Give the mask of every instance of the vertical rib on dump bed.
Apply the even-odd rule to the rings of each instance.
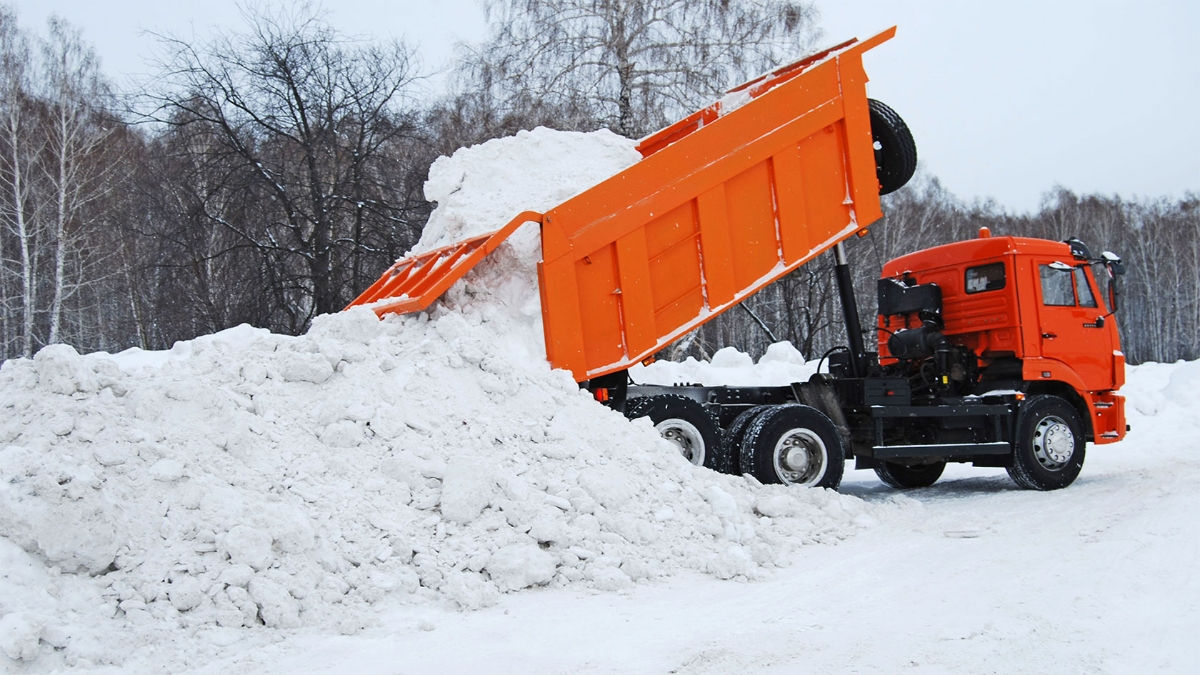
[[[850,41],[734,89],[726,98],[641,141],[642,161],[545,213],[542,225],[543,256],[539,276],[547,353],[552,366],[569,369],[579,382],[629,367],[880,218],[881,214],[861,53],[894,36],[895,27],[862,42]]]

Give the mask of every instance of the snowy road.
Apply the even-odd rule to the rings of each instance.
[[[793,565],[760,582],[729,582],[691,574],[617,595],[544,590],[508,596],[496,607],[472,613],[413,607],[387,615],[382,624],[353,637],[301,637],[265,650],[239,653],[204,670],[215,672],[251,667],[269,672],[566,672],[791,673],[797,672],[1046,673],[1196,672],[1199,667],[1200,585],[1192,569],[1200,554],[1200,493],[1200,446],[1193,423],[1144,418],[1141,430],[1122,445],[1091,447],[1082,478],[1065,491],[1040,493],[1016,490],[1002,471],[952,467],[934,488],[901,495],[879,484],[871,472],[849,472],[842,491],[877,505],[878,524],[839,544],[806,546]]]

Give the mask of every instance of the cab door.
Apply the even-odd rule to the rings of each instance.
[[[1110,390],[1114,387],[1113,358],[1113,346],[1110,331],[1105,324],[1113,318],[1104,318],[1106,311],[1085,264],[1075,264],[1051,258],[1035,260],[1039,300],[1038,309],[1041,352],[1043,358],[1057,360],[1078,374],[1088,391]]]

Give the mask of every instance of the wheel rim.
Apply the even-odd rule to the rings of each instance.
[[[1062,418],[1055,416],[1046,416],[1038,422],[1034,430],[1032,443],[1034,455],[1038,462],[1048,470],[1058,470],[1067,465],[1074,453],[1075,447],[1075,436],[1071,428]]]
[[[699,429],[690,423],[680,419],[669,419],[659,423],[655,427],[663,438],[677,445],[684,458],[694,465],[703,465],[705,458],[705,443]]]
[[[805,485],[815,484],[823,478],[827,469],[827,450],[825,444],[819,435],[808,429],[793,429],[785,433],[776,444],[772,457],[775,471],[783,483]]]

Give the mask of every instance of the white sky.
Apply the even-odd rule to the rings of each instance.
[[[1200,86],[1200,3],[1189,0],[1008,0],[1002,3],[955,0],[819,0],[825,44],[870,35],[893,24],[900,26],[896,38],[867,54],[872,96],[888,103],[906,119],[915,134],[922,163],[954,193],[969,200],[991,198],[1012,211],[1036,209],[1042,195],[1058,183],[1078,192],[1176,198],[1188,191],[1200,193],[1200,136],[1197,132]],[[54,11],[81,28],[100,55],[104,70],[120,84],[148,71],[146,60],[158,47],[146,30],[205,38],[216,28],[241,28],[237,3],[226,0],[10,0],[25,28],[40,30],[46,16]],[[474,40],[483,36],[483,14],[474,0],[328,0],[330,23],[346,33],[371,37],[403,37],[420,48],[427,70],[446,66],[455,40]]]

